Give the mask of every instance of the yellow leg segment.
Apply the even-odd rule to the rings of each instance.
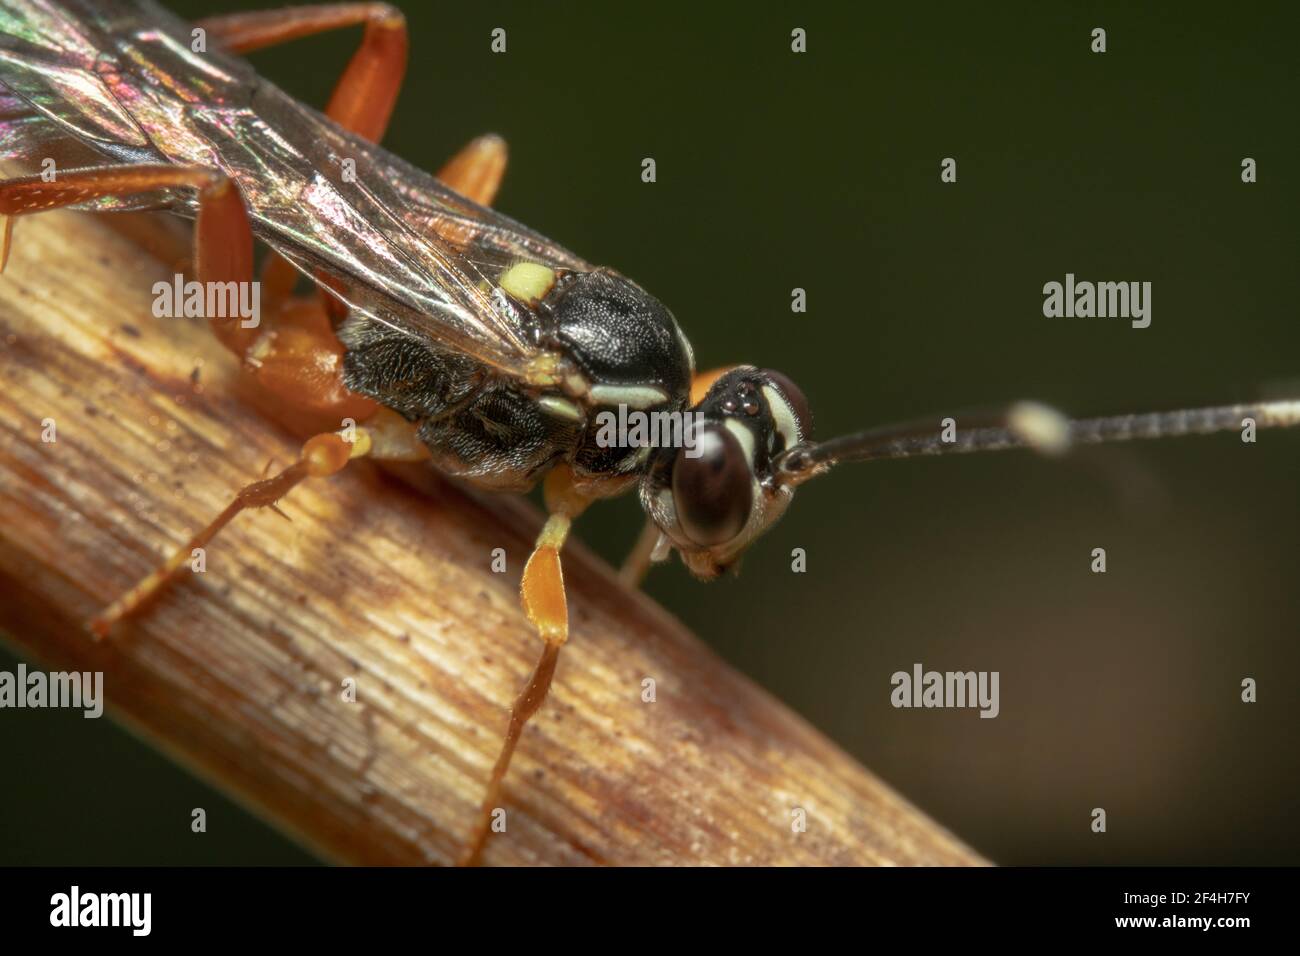
[[[560,555],[574,519],[590,501],[578,491],[567,468],[560,466],[548,474],[544,489],[549,515],[525,567],[521,583],[521,602],[526,615],[544,642],[543,650],[530,678],[513,703],[505,736],[485,792],[474,834],[458,861],[461,866],[478,865],[498,807],[501,785],[526,723],[542,704],[550,688],[560,649],[568,638],[567,604]]]

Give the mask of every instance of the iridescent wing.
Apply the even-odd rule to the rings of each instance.
[[[313,278],[320,279],[355,311],[407,334],[466,353],[506,374],[526,379],[543,353],[497,285],[509,266],[524,260],[564,269],[589,270],[591,265],[509,218],[459,196],[431,176],[340,127],[257,76],[245,61],[200,47],[191,26],[146,0],[98,0],[52,3],[39,0],[7,0],[0,8],[0,154],[34,159],[42,148],[66,155],[96,157],[94,165],[161,162],[218,167],[238,183],[247,202],[255,234]],[[166,208],[193,217],[194,198],[157,195],[96,202],[91,208],[102,211]]]

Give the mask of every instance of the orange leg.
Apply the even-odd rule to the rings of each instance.
[[[7,264],[12,235],[14,217],[11,215],[4,215],[3,220],[0,224],[0,274],[2,274]]]
[[[526,614],[544,642],[543,650],[530,678],[513,703],[505,736],[486,789],[473,835],[457,864],[463,866],[478,865],[497,810],[501,786],[526,723],[542,704],[549,690],[560,651],[568,636],[568,616],[560,553],[574,519],[589,502],[574,486],[568,469],[561,465],[547,475],[544,488],[549,517],[540,534],[524,571],[521,583],[521,599]]]
[[[299,460],[273,477],[245,486],[217,517],[169,558],[90,621],[90,629],[97,638],[104,638],[117,622],[138,612],[168,584],[178,576],[192,559],[195,550],[203,548],[241,511],[252,508],[271,507],[304,478],[328,476],[342,469],[351,458],[365,453],[367,446],[361,442],[349,442],[337,433],[325,433],[313,437],[304,445]]]
[[[273,254],[264,266],[263,280],[274,301],[270,329],[243,329],[236,321],[212,322],[221,341],[244,359],[246,373],[267,393],[315,410],[363,420],[374,412],[375,404],[345,391],[341,379],[343,349],[334,336],[330,316],[333,298],[291,297],[297,274],[285,260]],[[335,89],[326,113],[340,124],[374,141],[381,137],[390,117],[406,66],[407,42],[404,19],[384,4],[345,4],[219,17],[202,23],[228,50],[245,52],[316,32],[361,23],[367,25],[362,44]],[[32,183],[0,184],[0,272],[5,266],[13,215],[80,202],[93,197],[170,186],[195,186],[201,189],[195,260],[200,282],[252,280],[251,233],[239,191],[219,172],[142,167],[64,173],[54,202]],[[481,822],[462,862],[476,863],[486,840],[501,784],[524,726],[546,697],[561,647],[567,638],[567,611],[559,554],[572,520],[586,503],[564,478],[548,481],[548,502],[553,512],[526,567],[520,592],[526,612],[546,643],[533,675],[512,708],[508,730],[485,795]],[[358,430],[366,441],[345,447],[337,434],[318,435],[305,445],[300,460],[276,476],[246,487],[212,523],[92,621],[92,630],[101,637],[118,621],[140,610],[183,570],[196,548],[204,547],[236,514],[249,508],[270,507],[305,477],[332,474],[379,442],[377,457],[418,458],[422,452],[409,429],[382,427]],[[506,167],[505,141],[489,134],[469,143],[438,172],[445,185],[485,206],[493,201]],[[374,419],[377,426],[388,419],[383,413]]]
[[[391,117],[405,73],[409,47],[405,18],[398,9],[383,3],[337,3],[221,15],[198,21],[217,43],[233,53],[245,53],[327,31],[364,24],[362,42],[337,83],[325,111],[339,125],[375,143],[381,140]],[[298,279],[298,272],[282,257],[272,252],[264,262],[261,278],[269,302],[278,303],[289,297]],[[341,317],[338,301],[322,290],[318,293],[326,314]]]
[[[199,210],[196,225],[196,270],[200,283],[248,282],[252,269],[252,234],[240,192],[222,172],[210,169],[159,165],[141,165],[67,170],[60,173],[56,181],[46,182],[38,175],[21,177],[0,182],[0,215],[11,217],[51,210],[106,196],[125,196],[158,189],[196,188],[199,195]],[[212,318],[214,333],[236,353],[250,346],[259,333],[256,328],[245,328],[238,317]]]
[[[334,89],[325,113],[339,124],[375,143],[381,140],[392,114],[406,69],[408,50],[408,38],[404,16],[394,7],[381,3],[345,3],[295,7],[219,16],[199,21],[199,25],[231,52],[245,53],[326,31],[364,24],[363,41]]]
[[[428,457],[428,450],[418,439],[414,426],[391,411],[381,410],[365,426],[352,426],[341,431],[315,435],[304,444],[298,460],[275,476],[245,486],[216,518],[168,558],[88,623],[96,638],[104,638],[116,623],[141,611],[184,571],[193,558],[196,549],[204,548],[237,515],[244,510],[268,507],[279,512],[276,503],[305,478],[331,476],[346,466],[351,460],[363,457],[394,461],[417,461]]]
[[[211,289],[210,283],[249,284],[252,274],[252,234],[243,201],[235,184],[219,170],[161,165],[142,165],[66,170],[52,183],[33,175],[0,182],[0,215],[11,217],[63,207],[106,196],[122,196],[162,189],[195,188],[199,194],[194,255],[198,282]],[[375,412],[375,403],[347,391],[342,384],[342,348],[322,314],[281,309],[284,328],[266,328],[238,316],[210,317],[210,324],[221,342],[243,359],[250,378],[275,397],[338,419],[349,417],[358,420]]]
[[[349,391],[343,384],[344,347],[337,339],[328,315],[319,299],[311,296],[296,296],[284,301],[276,308],[266,329],[243,354],[245,377],[256,385],[258,398],[289,405],[287,419],[297,431],[299,421],[341,422],[345,418],[361,421],[369,419],[379,406],[372,400]]]
[[[376,143],[381,140],[393,112],[406,69],[409,43],[404,17],[400,11],[385,3],[337,3],[222,15],[198,21],[220,45],[235,53],[245,53],[323,32],[360,25],[365,28],[361,44],[336,85],[325,113],[342,126]],[[506,158],[505,143],[497,136],[483,136],[470,143],[440,171],[439,178],[453,189],[483,205],[491,204],[504,173]],[[263,266],[262,283],[269,302],[279,302],[288,297],[297,281],[297,272],[282,256],[271,254]],[[334,310],[334,299],[321,292],[327,310]]]
[[[495,134],[487,134],[476,138],[464,147],[438,171],[437,178],[450,188],[482,206],[491,206],[504,175],[507,161],[507,151],[505,141]]]
[[[73,205],[100,197],[122,196],[165,189],[194,188],[200,200],[195,237],[196,274],[200,283],[245,284],[252,281],[252,236],[247,214],[237,186],[220,171],[205,168],[141,165],[63,171],[52,183],[33,175],[0,182],[0,216],[4,216],[6,238],[15,217]],[[342,386],[342,350],[317,303],[314,307],[293,315],[286,306],[280,310],[281,328],[264,328],[238,315],[209,318],[215,333],[224,344],[243,359],[250,375],[267,391],[287,403],[316,409],[338,420],[348,416],[358,420],[375,414],[375,403],[350,393]],[[242,509],[271,505],[304,477],[333,474],[351,458],[368,452],[373,444],[369,431],[359,429],[365,441],[349,443],[333,433],[315,437],[305,445],[300,461],[273,478],[246,487],[228,509],[183,549],[121,598],[92,623],[96,633],[103,634],[116,621],[138,609],[180,571],[193,549],[204,545]],[[387,438],[384,448],[391,451],[396,442]]]

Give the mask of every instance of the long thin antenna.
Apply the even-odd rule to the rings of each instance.
[[[1023,401],[996,415],[926,421],[876,428],[815,444],[794,447],[778,461],[778,480],[795,485],[842,462],[1030,448],[1055,455],[1074,445],[1181,436],[1244,429],[1251,418],[1257,428],[1300,426],[1300,399],[1202,408],[1070,420],[1048,406]]]

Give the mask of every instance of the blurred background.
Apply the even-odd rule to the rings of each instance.
[[[605,4],[407,4],[413,60],[385,145],[431,171],[472,136],[492,130],[508,137],[512,164],[496,206],[584,256],[627,273],[673,308],[704,368],[743,361],[782,369],[806,390],[821,435],[1033,397],[1080,415],[1235,402],[1273,393],[1300,396],[1296,279],[1298,240],[1296,16],[1267,7],[1140,9],[1130,4],[931,5],[653,4],[612,11]],[[1254,446],[1232,434],[1086,451],[1059,462],[1020,453],[847,466],[802,488],[787,518],[750,553],[738,578],[700,585],[676,561],[651,573],[647,590],[728,659],[979,851],[1000,864],[1300,863],[1297,671],[1300,433],[1263,432]],[[10,769],[0,793],[0,863],[294,863],[314,858],[107,720],[86,722],[77,712],[20,710],[0,719],[0,748]],[[894,710],[889,675],[919,662],[927,669],[1000,671],[1001,716],[981,721],[974,710]],[[1069,273],[1093,281],[1151,281],[1153,324],[1138,331],[1122,319],[1044,318],[1042,286]],[[254,54],[259,70],[300,98],[321,107],[360,36],[352,30]],[[591,511],[578,535],[616,564],[641,526],[631,498]],[[222,841],[174,842],[160,811],[182,800],[222,819]],[[262,5],[213,0],[170,4],[187,17]],[[507,54],[489,52],[492,28],[507,29]],[[1108,573],[1090,573],[1092,548],[1107,549]],[[1107,809],[1107,834],[1090,832],[1092,807]],[[1241,183],[1242,158],[1258,160],[1258,183]],[[792,28],[807,30],[808,53],[790,52]],[[807,314],[791,314],[792,288],[807,290]],[[1240,702],[1244,677],[1258,680],[1258,703]],[[944,157],[957,159],[957,183],[939,182]],[[1090,52],[1092,28],[1107,30],[1107,53]],[[657,160],[657,183],[640,182],[642,158]],[[807,573],[791,573],[794,547],[807,550]]]

